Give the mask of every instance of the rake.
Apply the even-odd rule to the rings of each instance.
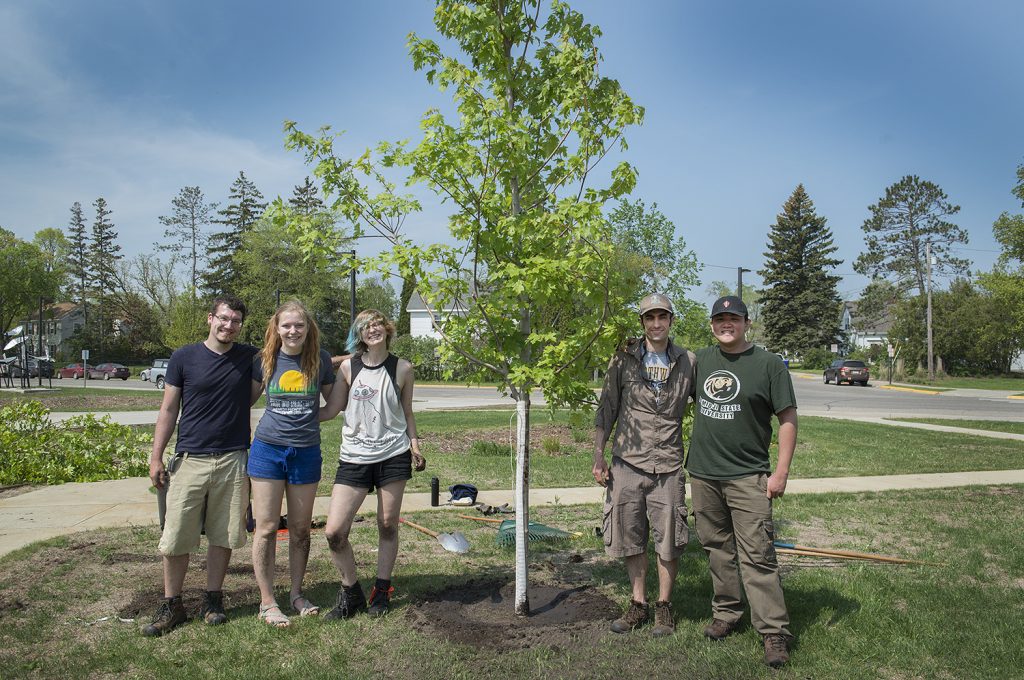
[[[499,525],[495,541],[497,545],[508,546],[515,543],[515,535],[517,523],[515,519],[503,519],[480,517],[459,514],[460,518]],[[551,542],[568,540],[580,534],[574,533],[535,522],[529,522],[527,526],[527,536],[529,541],[547,541]]]

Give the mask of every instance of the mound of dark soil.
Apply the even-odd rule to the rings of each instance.
[[[487,580],[472,580],[437,593],[423,597],[408,608],[408,616],[414,628],[429,635],[450,641],[504,652],[535,647],[541,645],[557,650],[569,645],[594,644],[607,632],[610,621],[620,614],[619,608],[610,600],[587,585],[570,586],[536,584],[529,588],[530,616],[518,617],[514,611],[514,583],[509,581]]]

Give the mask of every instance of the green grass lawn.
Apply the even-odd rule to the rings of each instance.
[[[879,475],[981,470],[1016,469],[1024,467],[1024,452],[1019,442],[806,416],[799,421],[798,444],[790,474],[796,478]],[[482,489],[511,489],[514,477],[509,442],[509,413],[459,411],[417,413],[417,423],[422,440],[421,448],[428,461],[427,472],[414,475],[407,488],[414,491],[428,491],[430,476],[438,476],[443,489],[455,482],[470,482]],[[531,485],[535,487],[592,486],[592,446],[589,427],[573,429],[568,426],[568,414],[558,412],[552,420],[546,412],[533,414],[531,436]],[[319,493],[328,496],[336,468],[341,426],[340,419],[323,427],[324,467]],[[492,442],[485,450],[473,449],[473,441]],[[543,444],[552,438],[558,442],[557,450]]]
[[[925,418],[891,418],[890,420],[941,425],[971,429],[1002,432],[1024,434],[1024,422],[999,421],[983,420],[955,419]]]
[[[998,390],[1024,390],[1024,374],[1015,374],[1010,376],[986,377],[946,377],[930,382],[911,379],[906,382],[954,389],[961,388]]]
[[[248,548],[237,551],[225,585],[229,624],[212,629],[195,620],[163,638],[145,639],[137,631],[152,615],[162,582],[155,527],[94,531],[38,543],[0,559],[0,664],[4,678],[94,677],[301,678],[661,678],[941,678],[1019,678],[1024,659],[1018,622],[1024,617],[1024,552],[1019,550],[1024,486],[877,493],[788,496],[775,507],[778,538],[817,546],[872,551],[942,563],[937,566],[905,566],[781,556],[785,593],[797,641],[789,667],[773,672],[762,665],[759,639],[747,622],[738,634],[719,644],[704,640],[700,632],[709,619],[711,587],[705,555],[693,541],[681,559],[673,600],[677,629],[672,637],[654,639],[646,628],[624,637],[607,632],[605,620],[578,629],[555,647],[542,634],[514,651],[496,649],[496,642],[513,641],[527,628],[522,620],[480,621],[476,642],[451,642],[449,630],[423,620],[421,607],[441,590],[483,579],[511,579],[512,552],[493,543],[494,530],[439,511],[413,514],[412,519],[442,531],[463,530],[473,546],[463,557],[444,552],[433,539],[403,528],[392,613],[376,621],[363,616],[341,622],[292,618],[291,628],[274,631],[256,619],[257,599]],[[623,609],[630,594],[622,561],[608,558],[591,529],[601,521],[598,505],[539,507],[532,519],[584,533],[584,537],[562,544],[530,546],[530,580],[533,587],[584,588]],[[321,535],[314,535],[305,593],[323,606],[333,601],[339,580]],[[356,524],[352,538],[364,588],[371,582],[376,538],[372,520]],[[185,586],[186,605],[194,617],[205,581],[199,568],[191,567]],[[278,552],[278,601],[287,600],[286,561]],[[553,637],[576,623],[570,620],[549,630]],[[453,597],[443,606],[461,607]]]

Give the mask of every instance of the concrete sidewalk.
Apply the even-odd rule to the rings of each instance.
[[[157,524],[156,495],[151,491],[148,477],[87,483],[71,483],[47,487],[0,500],[0,556],[39,540],[86,530]],[[902,489],[940,488],[974,485],[1024,484],[1024,470],[947,473],[789,480],[787,492],[791,494],[884,491]],[[600,503],[603,499],[603,488],[594,486],[580,488],[530,489],[531,506],[561,504]],[[514,504],[513,490],[482,490],[477,500],[493,505]],[[407,493],[402,508],[409,512],[431,509],[429,493]],[[317,497],[314,514],[322,516],[327,514],[329,497]],[[361,512],[376,511],[376,497],[371,494],[364,503]],[[466,507],[443,506],[434,510],[441,512],[466,512]]]

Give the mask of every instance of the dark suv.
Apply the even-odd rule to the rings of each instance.
[[[834,380],[836,385],[846,382],[851,384],[856,383],[867,387],[870,376],[868,367],[863,361],[844,359],[838,359],[825,369],[823,375],[823,380],[826,385]]]

